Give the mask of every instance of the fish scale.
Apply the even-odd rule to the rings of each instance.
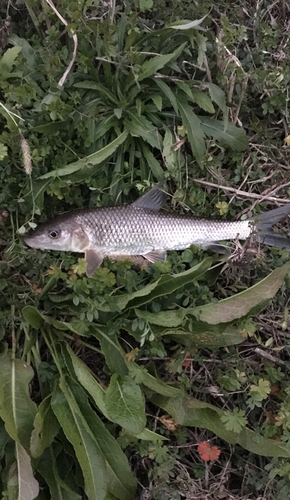
[[[253,232],[256,240],[285,249],[290,250],[290,240],[286,237],[273,232],[271,226],[290,213],[290,204],[259,215],[244,221],[223,221],[197,218],[190,215],[180,215],[174,212],[160,211],[167,196],[160,183],[130,205],[113,207],[85,209],[65,214],[43,224],[27,234],[24,239],[29,246],[35,248],[79,252],[84,253],[87,264],[87,273],[90,277],[103,261],[104,257],[119,258],[142,256],[151,262],[166,259],[166,250],[182,250],[194,244],[224,252],[226,248],[217,243],[224,240],[232,240],[238,238],[244,240]]]

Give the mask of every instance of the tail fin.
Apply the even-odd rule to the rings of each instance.
[[[270,211],[254,217],[248,220],[253,221],[254,225],[255,231],[257,231],[256,236],[257,240],[266,244],[270,246],[275,246],[279,248],[283,248],[290,251],[290,238],[276,233],[271,229],[271,227],[285,217],[290,214],[290,204],[284,206]]]

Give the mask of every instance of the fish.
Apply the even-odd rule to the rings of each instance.
[[[270,246],[275,246],[290,251],[290,240],[287,236],[276,234],[271,227],[290,213],[290,204],[269,211],[246,220],[230,221],[211,219],[203,219],[191,215],[161,210],[167,198],[167,194],[160,182],[131,204],[120,206],[81,209],[61,215],[50,221],[44,223],[27,233],[23,240],[30,248],[76,252],[84,253],[87,266],[86,274],[91,277],[101,264],[106,256],[113,260],[125,258],[137,259],[141,257],[152,263],[166,260],[166,251],[175,250],[184,250],[193,244],[221,253],[225,253],[225,246],[220,244],[221,241],[238,239],[245,240],[253,234],[256,240]]]

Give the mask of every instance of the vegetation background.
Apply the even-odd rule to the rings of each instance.
[[[289,147],[290,7],[286,0],[262,1],[120,0],[11,0],[1,3],[0,48],[0,415],[0,486],[2,499],[74,500],[187,499],[288,499],[290,494],[289,289],[289,254],[282,250],[233,244],[232,259],[227,262],[193,247],[181,253],[171,252],[166,263],[137,269],[128,261],[114,263],[107,260],[91,279],[86,278],[84,261],[75,254],[27,249],[20,235],[53,215],[80,207],[116,205],[131,202],[159,180],[166,179],[174,210],[223,219],[245,218],[290,201]],[[276,230],[288,232],[287,223]]]

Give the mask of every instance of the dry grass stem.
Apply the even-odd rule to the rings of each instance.
[[[72,31],[74,30],[69,30],[73,33],[72,36],[74,42],[74,46],[73,55],[71,60],[67,68],[62,77],[58,82],[58,86],[62,87],[63,86],[70,71],[75,61],[76,57],[78,44],[78,40],[77,35]],[[47,3],[52,9],[61,21],[65,26],[69,26],[67,22],[58,11],[51,0],[46,0]]]

